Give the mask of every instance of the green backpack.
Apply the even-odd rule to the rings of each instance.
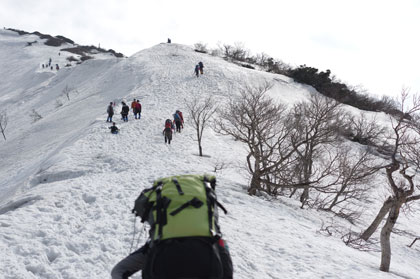
[[[133,213],[137,216],[141,217],[141,222],[147,222],[151,225],[150,236],[153,241],[160,241],[173,238],[196,237],[216,237],[220,236],[218,221],[217,206],[227,213],[226,209],[218,202],[215,192],[216,179],[214,176],[198,175],[180,175],[159,179],[155,181],[152,188],[145,189],[140,195],[135,202]]]

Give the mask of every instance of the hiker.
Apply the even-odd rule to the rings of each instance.
[[[121,111],[122,119],[124,122],[128,122],[128,117],[129,109],[128,104],[127,106],[125,102],[122,102],[122,109]]]
[[[199,66],[198,63],[195,67],[195,70],[194,70],[196,77],[199,77]]]
[[[137,100],[135,106],[134,111],[135,109],[135,116],[137,120],[137,113],[138,115],[138,119],[142,118],[141,117],[141,105],[139,101],[140,100]]]
[[[173,114],[175,124],[176,126],[176,132],[181,132],[182,119],[179,113],[178,112],[180,111],[176,111],[174,115]]]
[[[167,43],[170,44],[171,43],[171,39],[169,38],[168,37]]]
[[[50,57],[49,60],[48,65],[51,66],[52,59]]]
[[[183,115],[181,111],[180,110],[176,110],[176,114],[177,112],[181,119],[181,129],[185,128],[183,127],[184,121]]]
[[[199,67],[200,73],[203,74],[203,70],[204,66],[202,62],[201,61],[198,63]]]
[[[170,144],[172,139],[173,129],[173,124],[171,120],[169,119],[168,118],[165,122],[165,127],[163,131],[164,138],[166,143]]]
[[[59,65],[57,63],[56,65],[56,69],[58,72],[59,68]]]
[[[114,121],[113,124],[113,125],[108,128],[110,129],[112,134],[118,134],[119,130]]]
[[[42,64],[42,68],[44,69],[44,64]]]
[[[112,118],[114,114],[113,104],[111,101],[107,109],[108,116],[107,119],[106,123],[107,122],[112,122]]]
[[[141,218],[141,222],[146,222],[150,224],[149,238],[142,247],[122,260],[112,269],[111,274],[112,279],[119,279],[126,278],[141,270],[143,279],[173,279],[177,278],[228,279],[233,279],[233,268],[229,250],[222,236],[218,222],[218,207],[227,213],[226,209],[217,201],[217,197],[215,192],[216,180],[214,176],[198,175],[181,175],[156,180],[151,188],[145,189],[136,200],[132,213]],[[159,216],[156,220],[153,216]]]
[[[131,104],[131,108],[133,112],[134,116],[135,114],[135,119],[137,119],[135,108],[136,106],[136,99],[133,99],[132,103]]]

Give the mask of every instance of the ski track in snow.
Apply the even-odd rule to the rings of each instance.
[[[419,278],[418,249],[409,249],[398,242],[393,242],[393,256],[390,274],[378,271],[380,255],[372,252],[366,253],[349,248],[339,239],[318,234],[322,221],[328,220],[329,214],[300,209],[297,201],[282,199],[271,202],[259,197],[251,197],[246,194],[247,176],[243,169],[245,154],[244,147],[226,137],[222,137],[207,128],[203,141],[204,158],[197,156],[198,149],[184,103],[190,96],[212,94],[218,103],[224,103],[227,97],[246,84],[259,84],[281,76],[248,70],[207,55],[197,54],[186,46],[161,44],[120,61],[91,61],[52,79],[48,83],[65,84],[77,84],[79,93],[61,109],[52,109],[55,93],[31,102],[39,102],[39,109],[44,111],[45,118],[34,124],[17,123],[29,134],[27,138],[20,138],[19,130],[10,134],[17,140],[1,150],[5,152],[9,166],[1,171],[1,177],[9,177],[3,187],[18,187],[0,209],[0,247],[1,251],[0,278],[109,278],[110,271],[117,262],[128,254],[133,238],[134,217],[131,213],[134,201],[143,189],[150,186],[155,179],[166,176],[189,173],[212,173],[216,165],[223,162],[228,166],[217,173],[219,198],[230,214],[221,216],[220,225],[230,247],[237,279],[262,278]],[[118,135],[110,135],[104,112],[109,101],[125,99],[129,106],[133,98],[139,98],[142,104],[142,119],[135,121],[131,113],[126,124],[119,118],[120,104],[115,108],[114,119],[121,131]],[[285,78],[275,84],[271,95],[288,103],[303,99],[309,94],[307,87],[296,84]],[[183,111],[186,121],[184,130],[174,135],[172,145],[165,145],[162,133],[165,118],[171,118],[176,109]],[[205,74],[198,79],[193,74],[193,67],[200,60],[204,62]],[[141,228],[137,219],[135,243]],[[63,88],[48,84],[52,91]],[[140,245],[146,239],[144,234],[140,240]],[[139,273],[132,278],[142,278]]]

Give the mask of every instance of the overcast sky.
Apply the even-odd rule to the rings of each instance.
[[[173,43],[192,45],[198,42],[206,43],[210,47],[215,47],[219,43],[229,43],[241,42],[254,54],[264,52],[294,66],[304,64],[323,70],[330,69],[337,78],[351,85],[361,85],[373,95],[397,95],[403,87],[411,88],[411,93],[420,93],[420,73],[418,69],[420,62],[420,0],[287,0],[214,0],[210,1],[174,0],[35,0],[0,0],[0,21],[4,27],[20,29],[31,32],[36,31],[53,35],[62,35],[71,39],[80,44],[97,45],[107,49],[111,48],[128,56],[171,38]]]

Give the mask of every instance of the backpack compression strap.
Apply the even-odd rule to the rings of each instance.
[[[161,194],[163,182],[159,182],[157,187],[156,190],[156,210],[157,214],[156,219],[156,223],[159,227],[158,228],[158,239],[161,239],[163,232],[163,226],[167,224],[167,209],[171,200],[166,197],[162,198]]]
[[[177,179],[175,178],[174,177],[172,181],[174,182],[174,183],[176,187],[178,192],[180,195],[184,195],[184,192],[183,192],[181,187]]]

